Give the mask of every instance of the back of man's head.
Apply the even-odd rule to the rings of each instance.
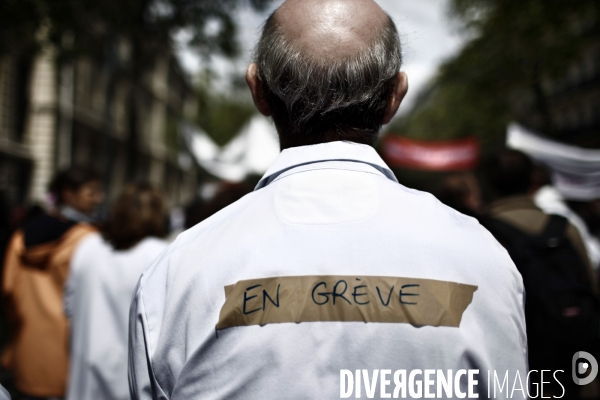
[[[339,140],[345,140],[374,145],[382,124],[387,122],[395,112],[397,106],[390,115],[390,101],[397,89],[402,58],[399,36],[394,23],[373,0],[288,0],[270,16],[266,22],[256,50],[256,62],[261,90],[279,133],[282,148]]]
[[[532,186],[532,175],[534,166],[529,157],[519,151],[504,149],[494,155],[486,167],[486,174],[492,189],[497,197],[503,197],[517,195],[524,195],[528,194]]]

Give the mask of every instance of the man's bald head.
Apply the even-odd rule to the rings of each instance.
[[[247,79],[257,106],[264,115],[272,115],[278,131],[282,148],[340,140],[346,140],[374,145],[381,127],[393,117],[407,89],[406,76],[398,72],[401,65],[401,51],[399,38],[395,25],[389,16],[372,0],[288,0],[266,20],[256,51],[256,63],[248,68]]]
[[[387,14],[373,0],[287,0],[273,15],[287,41],[303,53],[314,57],[328,59],[351,56],[367,48],[376,38],[389,21]]]

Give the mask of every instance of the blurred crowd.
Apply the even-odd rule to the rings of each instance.
[[[502,150],[489,159],[476,173],[455,174],[445,178],[437,191],[438,198],[447,205],[478,220],[507,251],[522,276],[526,292],[525,313],[527,327],[529,366],[530,370],[562,370],[566,379],[561,380],[562,387],[556,381],[548,390],[558,398],[564,389],[567,398],[600,398],[600,393],[597,381],[591,386],[577,387],[569,377],[573,354],[583,350],[598,358],[600,349],[599,333],[600,323],[598,268],[600,264],[600,199],[586,202],[568,200],[551,184],[550,173],[543,166],[534,164],[528,156],[516,150]]]
[[[2,281],[2,384],[10,390],[16,399],[129,399],[127,374],[129,305],[140,276],[165,249],[176,228],[169,223],[171,214],[162,194],[148,183],[130,184],[116,199],[103,218],[98,211],[105,202],[101,175],[88,169],[74,167],[57,174],[50,187],[51,207],[21,207],[3,212],[0,250],[3,254]],[[585,202],[566,201],[551,184],[548,173],[522,153],[512,150],[501,150],[477,171],[447,175],[433,193],[446,205],[479,220],[506,249],[522,275],[527,293],[526,312],[530,369],[569,370],[573,353],[581,350],[600,356],[600,324],[598,268],[600,264],[600,200]],[[222,183],[209,200],[197,199],[185,209],[185,229],[190,228],[253,190],[250,183],[228,184]],[[562,379],[569,398],[594,398],[600,395],[597,385],[587,385],[587,394],[568,384],[572,379]],[[562,389],[553,387],[549,391],[559,395]],[[543,349],[556,348],[551,354]]]
[[[253,186],[245,183],[217,185],[209,201],[199,198],[186,208],[184,224],[171,222],[178,213],[169,210],[163,194],[151,185],[143,182],[129,185],[116,199],[104,218],[99,210],[105,201],[101,175],[91,169],[74,167],[57,174],[49,188],[49,206],[19,206],[12,210],[3,210],[0,250],[4,260],[2,268],[2,384],[10,390],[16,399],[70,398],[75,399],[129,399],[127,375],[127,344],[129,305],[140,275],[168,245],[168,241],[184,228],[191,227],[250,192]]]

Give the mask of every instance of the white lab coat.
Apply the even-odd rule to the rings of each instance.
[[[71,322],[70,357],[70,366],[68,382],[67,399],[78,400],[129,400],[129,393],[127,377],[127,349],[128,315],[131,298],[140,275],[167,246],[166,242],[155,238],[146,238],[129,250],[116,252],[99,234],[92,234],[78,245],[71,261],[71,268],[65,291],[65,310]]]
[[[375,369],[479,369],[479,391],[487,387],[487,369],[527,377],[527,360],[522,278],[506,252],[478,222],[443,205],[431,195],[399,185],[391,172],[372,147],[346,142],[335,142],[284,150],[265,175],[254,192],[179,236],[141,277],[130,313],[130,382],[133,399],[340,399],[340,370]],[[340,275],[421,278],[477,285],[471,304],[465,310],[459,327],[433,326],[416,327],[408,323],[373,323],[338,321],[277,323],[216,329],[226,297],[225,287],[244,280],[272,277],[296,277],[308,275],[329,276]],[[300,307],[302,302],[283,305],[281,307]]]
[[[11,400],[11,397],[7,390],[1,385],[0,386],[0,400]]]

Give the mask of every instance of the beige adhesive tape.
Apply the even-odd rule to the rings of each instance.
[[[326,321],[397,323],[406,323],[416,326],[436,326],[459,327],[464,312],[472,300],[477,286],[451,282],[425,279],[373,276],[288,276],[246,280],[225,287],[226,300],[221,310],[217,330],[239,326]]]

